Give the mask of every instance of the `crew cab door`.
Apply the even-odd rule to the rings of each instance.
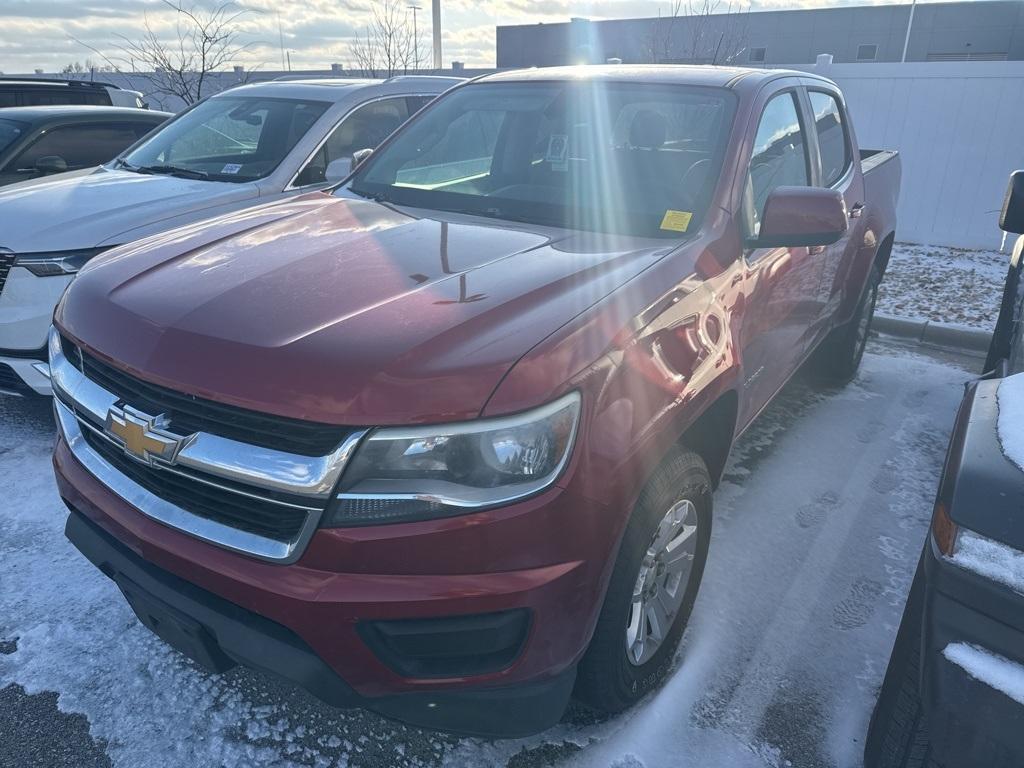
[[[825,248],[822,257],[822,279],[819,292],[821,308],[812,342],[824,336],[831,327],[832,320],[842,304],[849,269],[855,257],[856,243],[861,242],[859,223],[864,205],[864,180],[854,156],[852,135],[846,111],[838,92],[815,84],[807,89],[808,104],[814,127],[810,137],[813,144],[812,160],[818,186],[838,190],[843,196],[851,219],[846,234],[835,243]]]
[[[792,247],[788,248],[753,248],[744,251],[744,287],[745,299],[741,335],[745,400],[739,423],[746,425],[785,383],[803,359],[813,327],[820,314],[819,291],[823,266],[821,248]],[[811,186],[813,181],[809,140],[801,106],[801,93],[796,87],[776,94],[764,105],[758,121],[746,179],[742,216],[746,237],[756,237],[766,202],[771,192],[779,186]]]

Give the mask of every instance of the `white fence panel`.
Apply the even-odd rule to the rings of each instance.
[[[1009,172],[1024,167],[1024,62],[931,62],[927,63],[835,64],[805,68],[835,80],[845,92],[859,141],[866,148],[898,149],[902,155],[903,171],[897,238],[909,242],[969,248],[999,249],[1003,239],[997,223]]]

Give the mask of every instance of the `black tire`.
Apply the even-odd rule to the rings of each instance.
[[[928,729],[922,708],[919,686],[920,674],[921,629],[924,593],[924,580],[923,567],[919,564],[896,638],[888,667],[871,720],[865,745],[864,768],[940,768],[932,757]]]
[[[702,458],[692,451],[678,449],[672,451],[653,474],[640,496],[626,528],[605,599],[591,643],[579,666],[575,692],[578,701],[603,713],[615,713],[627,708],[662,682],[670,670],[675,652],[689,618],[701,581],[710,541],[712,509],[712,479]],[[657,651],[643,665],[633,665],[627,655],[625,634],[633,593],[644,556],[667,510],[683,500],[692,502],[696,511],[697,527],[693,559],[682,601]]]
[[[844,384],[853,379],[861,363],[869,334],[876,304],[881,275],[877,264],[872,270],[866,283],[853,316],[850,321],[833,329],[814,353],[813,366],[820,379],[829,384],[836,385]]]

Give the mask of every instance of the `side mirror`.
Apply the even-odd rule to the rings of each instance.
[[[783,187],[777,188],[770,193],[765,205],[758,236],[747,242],[748,247],[790,247],[831,245],[839,240],[847,231],[848,215],[843,197],[837,190],[811,187]]]
[[[364,148],[353,153],[351,170],[354,171],[372,155],[374,151],[372,148]]]
[[[1007,232],[1018,234],[1024,234],[1024,170],[1017,170],[1011,174],[999,221],[1000,228]]]
[[[35,164],[35,170],[41,175],[46,175],[67,172],[67,163],[62,157],[56,156],[45,156],[39,158]]]
[[[354,168],[354,158],[342,158],[331,161],[328,165],[325,171],[325,180],[330,183],[335,183],[339,182],[348,176]]]

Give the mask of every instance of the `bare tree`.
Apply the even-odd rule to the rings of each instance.
[[[646,60],[653,63],[683,63],[724,64],[731,63],[746,48],[748,6],[746,9],[739,1],[707,0],[673,0],[669,16],[661,17],[654,21],[648,38],[645,42],[644,55]]]
[[[406,7],[398,0],[379,0],[374,6],[372,18],[365,31],[350,42],[347,53],[352,63],[350,68],[360,70],[372,77],[380,75],[390,76],[421,68],[420,51],[427,49],[423,39],[417,40],[418,31],[414,27]]]
[[[142,36],[136,40],[120,34],[115,45],[116,53],[109,57],[90,45],[77,41],[97,54],[115,71],[121,73],[145,73],[151,95],[177,98],[189,105],[203,98],[210,74],[234,63],[253,43],[242,43],[241,21],[251,10],[226,1],[209,11],[194,5],[184,5],[181,0],[160,0],[173,13],[175,34],[168,40],[164,39],[151,23],[148,14],[144,16]]]

